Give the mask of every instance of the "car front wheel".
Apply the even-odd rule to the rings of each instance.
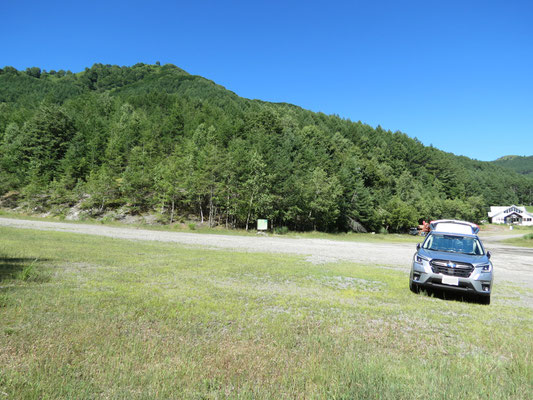
[[[414,293],[419,293],[420,290],[418,284],[414,283],[410,278],[409,287],[410,291]]]

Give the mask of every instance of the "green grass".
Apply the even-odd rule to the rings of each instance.
[[[524,247],[529,247],[533,248],[533,233],[529,233],[519,238],[515,238],[504,240],[503,242],[507,244]]]
[[[0,217],[39,221],[62,222],[62,223],[102,225],[118,227],[122,228],[127,227],[137,229],[143,229],[159,231],[180,232],[227,235],[246,236],[257,236],[257,231],[253,229],[247,231],[243,229],[227,229],[223,226],[211,228],[205,225],[193,223],[178,223],[170,225],[153,225],[142,223],[138,223],[128,224],[120,221],[108,220],[85,219],[82,221],[68,221],[61,217],[53,216],[49,216],[45,217],[15,212],[4,209],[0,211]],[[269,232],[263,234],[269,236],[280,236],[301,239],[322,239],[361,242],[416,243],[423,241],[424,237],[405,234],[384,234],[362,233],[327,233],[314,231],[308,232],[299,232],[289,231],[288,233],[281,235]]]
[[[100,398],[273,399],[314,398],[355,399],[528,399],[533,397],[532,333],[531,290],[497,284],[491,306],[413,294],[407,288],[407,273],[394,269],[344,263],[313,265],[296,256],[229,252],[189,248],[166,243],[129,241],[63,233],[0,228],[0,397],[21,399]],[[21,274],[31,264],[31,271]]]
[[[511,230],[509,225],[503,224],[485,224],[481,226],[481,232],[483,236],[490,236],[499,235],[497,236],[506,235],[515,235],[524,232],[533,232],[533,226],[528,226],[512,225],[513,229]]]

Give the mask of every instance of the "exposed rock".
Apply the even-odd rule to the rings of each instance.
[[[360,233],[366,233],[367,231],[360,222],[350,217],[347,217],[349,227],[352,231]]]
[[[12,208],[16,207],[18,199],[20,193],[16,191],[10,191],[0,197],[0,206],[3,207],[8,208]]]

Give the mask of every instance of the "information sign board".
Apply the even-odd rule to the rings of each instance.
[[[257,230],[259,231],[263,230],[267,230],[268,228],[268,220],[266,219],[258,219],[257,222]]]

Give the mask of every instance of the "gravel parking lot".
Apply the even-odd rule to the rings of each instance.
[[[320,263],[339,261],[343,260],[352,262],[392,267],[408,271],[416,247],[411,243],[382,243],[339,241],[320,239],[300,239],[265,236],[250,237],[246,236],[221,235],[157,231],[124,227],[124,228],[95,225],[23,220],[6,218],[0,218],[0,226],[28,229],[46,230],[95,235],[132,240],[146,240],[178,243],[189,246],[200,246],[211,249],[224,249],[249,252],[267,252],[304,255],[309,262]],[[497,241],[512,236],[482,236],[487,249],[493,253],[492,260],[495,266],[495,281],[508,281],[533,289],[533,249],[503,245]]]

